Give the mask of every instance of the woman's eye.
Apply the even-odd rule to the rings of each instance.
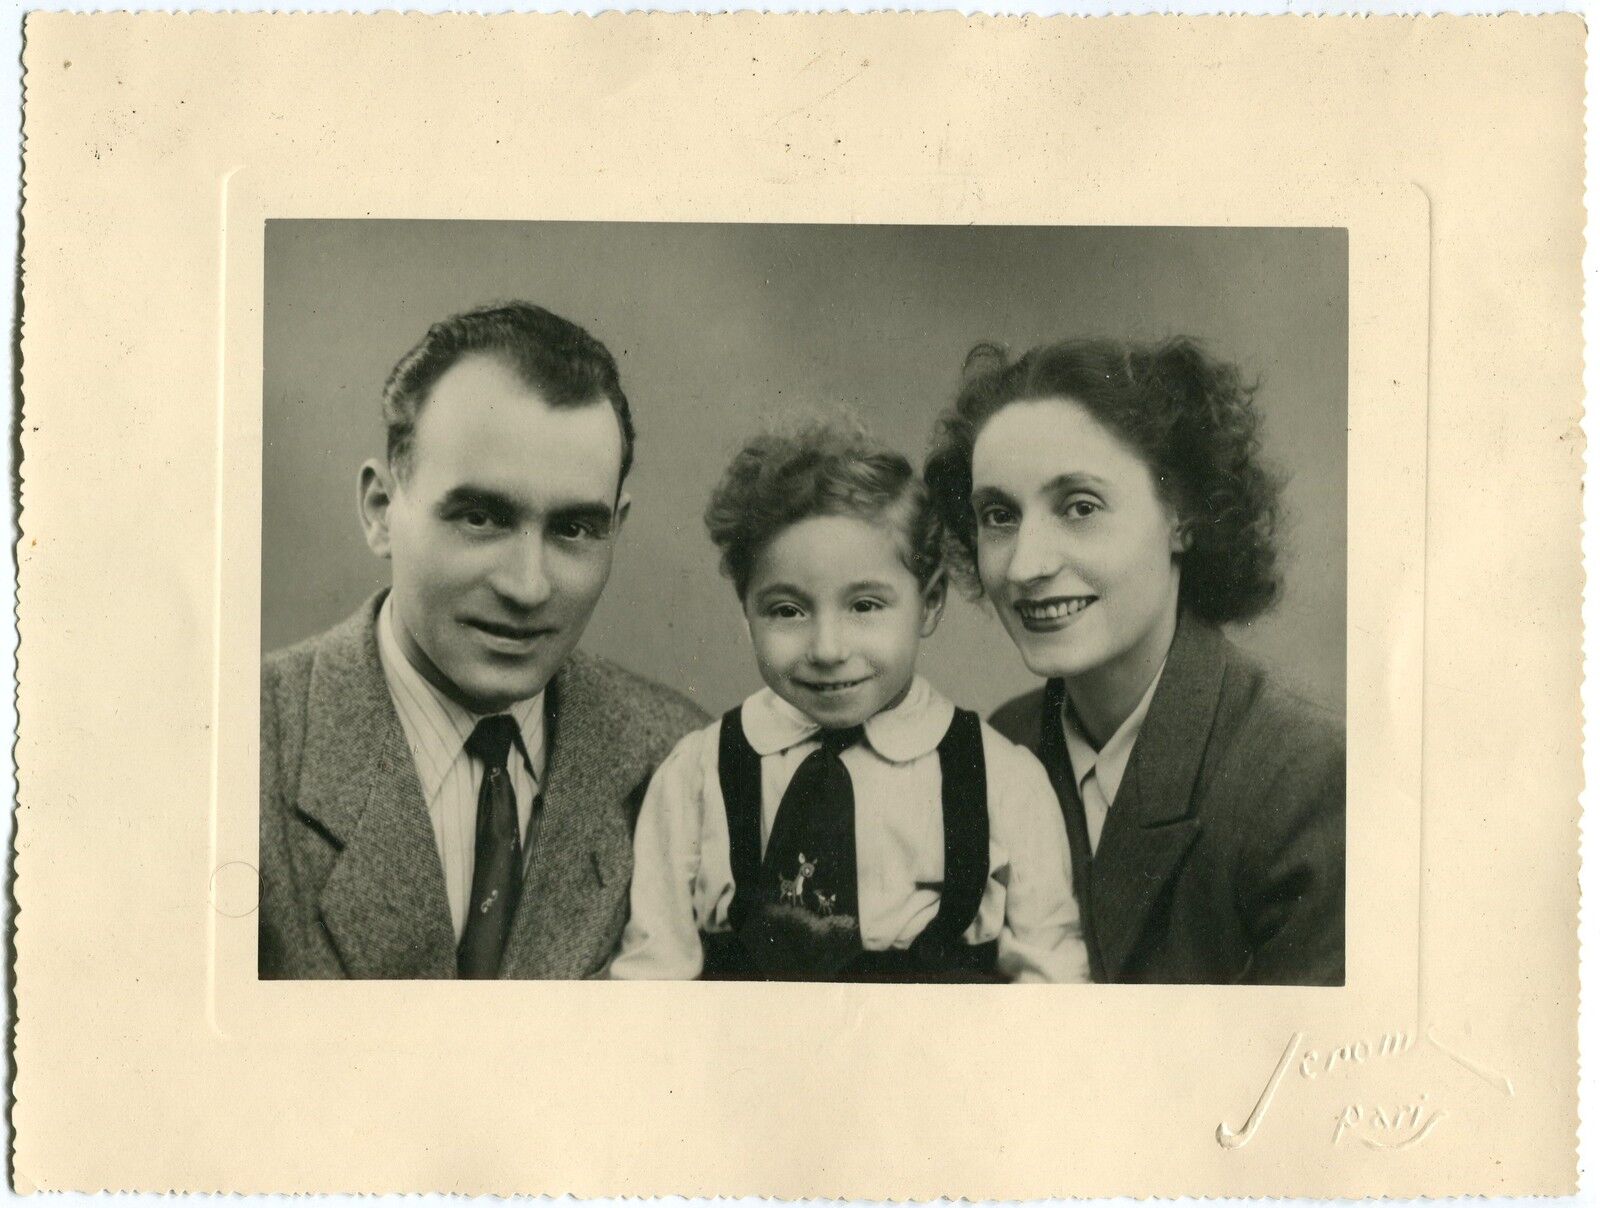
[[[979,508],[977,515],[979,526],[983,528],[998,528],[1010,526],[1014,523],[1014,514],[1011,509],[999,506],[992,505]]]
[[[871,598],[863,598],[853,602],[851,606],[853,611],[860,613],[868,613],[878,611],[885,607],[882,601]]]
[[[802,614],[801,610],[795,605],[786,603],[779,603],[771,606],[768,610],[768,616],[775,619],[786,620],[799,618]]]
[[[1085,519],[1101,510],[1101,506],[1097,501],[1080,498],[1069,501],[1063,509],[1066,515],[1074,519]]]

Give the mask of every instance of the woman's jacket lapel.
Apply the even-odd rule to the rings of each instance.
[[[1061,749],[1058,757],[1046,761],[1063,805],[1074,858],[1075,885],[1087,866],[1089,892],[1079,894],[1086,915],[1097,980],[1124,981],[1141,937],[1166,889],[1201,830],[1202,819],[1195,814],[1196,786],[1220,699],[1225,662],[1221,636],[1214,627],[1182,614],[1162,675],[1092,860],[1087,859],[1088,845],[1083,809],[1060,736],[1062,688],[1054,680],[1045,694],[1042,737]]]

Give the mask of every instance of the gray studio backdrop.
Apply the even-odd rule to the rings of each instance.
[[[267,223],[265,253],[262,646],[270,650],[323,630],[388,581],[386,567],[364,547],[356,512],[356,468],[383,448],[378,395],[388,370],[437,318],[491,299],[528,298],[586,326],[616,354],[638,425],[638,461],[628,486],[635,502],[605,595],[583,645],[684,691],[715,713],[759,686],[739,610],[699,521],[708,492],[728,457],[749,432],[792,412],[852,410],[920,465],[936,415],[951,400],[965,352],[978,339],[998,339],[1017,349],[1065,335],[1198,336],[1261,379],[1267,453],[1290,474],[1285,594],[1272,614],[1234,634],[1309,697],[1342,712],[1345,684],[1347,242],[1343,230],[813,226],[421,221],[282,220]],[[992,614],[959,598],[925,649],[921,670],[957,702],[986,711],[1032,683]]]

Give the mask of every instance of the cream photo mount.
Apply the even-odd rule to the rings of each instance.
[[[220,183],[224,246],[221,407],[223,508],[219,550],[218,773],[213,864],[238,895],[211,915],[211,1008],[219,1040],[315,1059],[333,1043],[381,1076],[388,1053],[441,1046],[451,1054],[449,1082],[463,1098],[505,1058],[496,1037],[512,1026],[542,1075],[523,1089],[528,1113],[549,1095],[571,1095],[600,1068],[629,1069],[655,1093],[640,1100],[628,1128],[652,1131],[727,1112],[730,1129],[750,1100],[794,1077],[797,1039],[824,1028],[827,1044],[805,1054],[805,1082],[848,1110],[813,1120],[818,1142],[888,1091],[930,1104],[946,1070],[938,1060],[886,1069],[883,1054],[906,1051],[914,1036],[953,1033],[994,1065],[959,1097],[994,1113],[1009,1099],[1039,1104],[1050,1068],[1097,1099],[1097,1112],[1076,1122],[1045,1112],[1065,1154],[1090,1144],[1109,1113],[1149,1119],[1121,1177],[1080,1182],[1068,1162],[1054,1172],[964,1184],[953,1166],[919,1187],[982,1195],[1078,1195],[1144,1188],[1213,1193],[1313,1188],[1273,1181],[1286,1162],[1314,1167],[1338,1150],[1363,1150],[1375,1116],[1337,1127],[1350,1105],[1327,1097],[1405,1066],[1429,1022],[1421,993],[1421,681],[1424,633],[1429,230],[1427,197],[1407,184],[1356,189],[1283,207],[1188,208],[1185,213],[996,207],[977,220],[998,225],[1336,227],[1347,231],[1349,260],[1348,973],[1344,988],[1070,986],[962,988],[663,983],[259,982],[252,901],[256,830],[263,253],[265,223],[275,218],[338,217],[241,168]],[[704,1194],[893,1194],[887,1182],[808,1183],[755,1147],[746,1155],[701,1156],[690,1182],[650,1182],[649,1190]],[[818,197],[802,212],[790,200],[717,213],[717,220],[938,223],[937,208],[843,206]],[[583,1187],[595,1195],[647,1189],[573,1171],[564,1180],[470,1184],[547,1192]],[[525,212],[453,213],[458,221],[553,221],[595,217],[552,200]],[[608,213],[612,221],[705,221],[709,208]],[[369,201],[347,216],[354,221],[439,217]],[[529,1169],[559,1169],[563,1146],[547,1135]],[[1410,1106],[1386,1091],[1377,1116],[1401,1118]],[[1195,1161],[1212,1170],[1203,1184],[1175,1178]],[[938,1110],[902,1123],[949,1126]],[[674,1055],[656,1052],[662,1028],[674,1038]],[[987,1142],[964,1154],[960,1166],[981,1160]],[[605,1038],[588,1053],[573,1034]],[[848,1126],[832,1140],[849,1147]]]
[[[1582,17],[997,18],[953,13],[551,15],[31,13],[25,21],[16,877],[15,1185],[22,1190],[521,1193],[891,1199],[948,1197],[1569,1194],[1577,1187],[1578,797],[1581,788],[1583,29]],[[954,987],[402,982],[265,984],[255,979],[264,224],[282,218],[1341,228],[1348,233],[1347,982],[1340,988],[1077,986]]]

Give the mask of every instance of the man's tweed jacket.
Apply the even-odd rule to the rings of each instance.
[[[1083,808],[1060,730],[1061,680],[1006,705],[992,719],[995,729],[1041,755],[1063,807],[1078,897],[1097,982],[1342,984],[1344,979],[1345,855],[1345,744],[1341,722],[1280,688],[1214,627],[1185,613],[1092,859]]]
[[[452,978],[456,975],[455,942],[441,864],[410,752],[380,664],[374,627],[382,592],[343,623],[315,638],[265,658],[262,669],[259,972],[263,978]],[[547,689],[547,758],[540,829],[506,951],[502,977],[579,978],[602,971],[620,937],[627,915],[632,864],[631,829],[649,775],[681,735],[705,725],[706,715],[682,697],[593,656],[574,651]]]

